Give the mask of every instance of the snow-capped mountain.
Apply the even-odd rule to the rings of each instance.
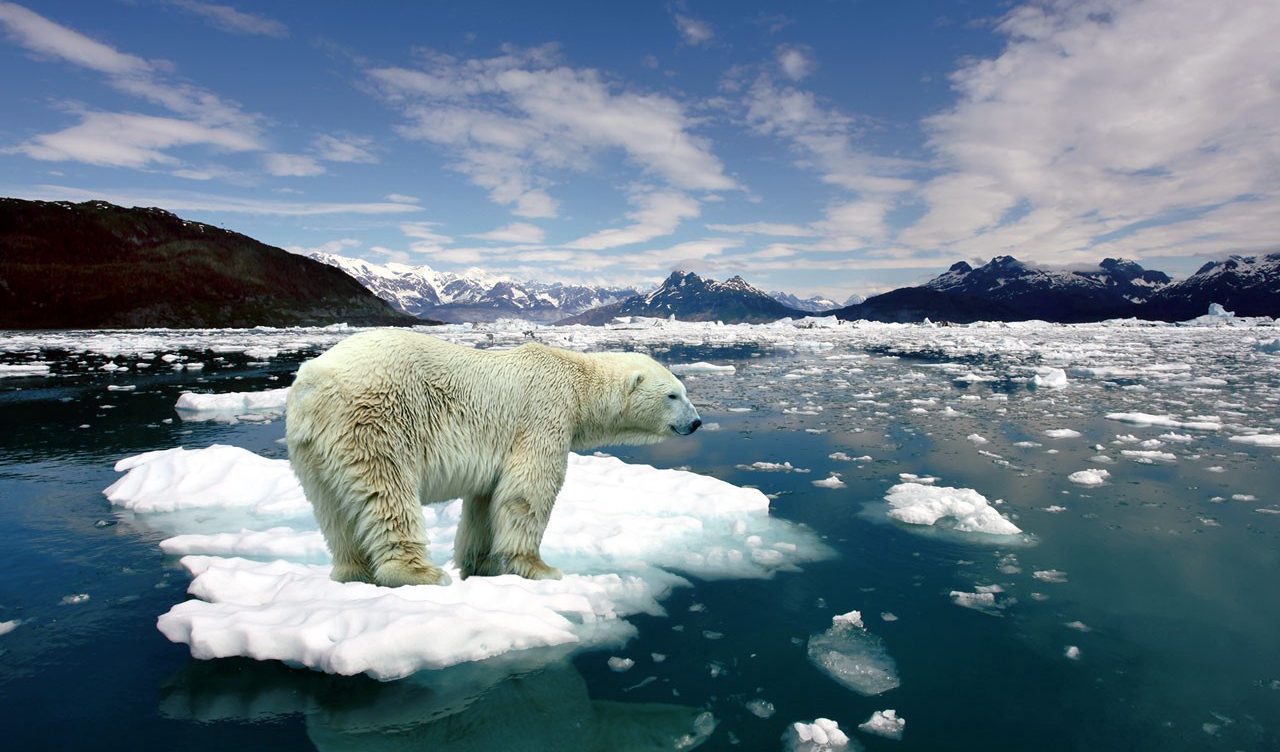
[[[640,295],[569,318],[564,322],[597,325],[606,323],[619,316],[672,317],[686,321],[722,321],[726,323],[761,323],[788,317],[804,317],[806,312],[783,305],[768,294],[750,285],[738,275],[722,283],[685,271],[674,271],[658,288],[646,294]]]
[[[638,293],[634,288],[598,287],[527,281],[519,282],[472,269],[459,274],[434,270],[427,266],[412,266],[396,263],[381,264],[325,253],[311,253],[310,257],[341,269],[368,289],[400,310],[416,316],[449,322],[490,321],[500,318],[521,318],[542,322],[548,322],[627,298]]]
[[[1144,307],[1143,317],[1174,321],[1187,319],[1203,314],[1210,303],[1217,303],[1241,316],[1265,316],[1280,317],[1280,252],[1262,256],[1231,256],[1224,260],[1206,263],[1193,275],[1158,291]]]
[[[839,308],[841,304],[822,296],[817,296],[801,299],[794,295],[779,291],[770,291],[769,296],[786,306],[794,309],[811,313],[821,313]]]
[[[972,297],[998,304],[1017,317],[1061,321],[1078,321],[1095,320],[1122,312],[1133,304],[1146,302],[1154,294],[1171,283],[1171,279],[1162,272],[1146,270],[1135,262],[1121,259],[1105,259],[1095,269],[1075,270],[1048,269],[1024,263],[1010,256],[1000,256],[977,268],[963,261],[956,263],[946,272],[923,285],[927,289]]]

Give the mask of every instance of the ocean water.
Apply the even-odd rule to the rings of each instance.
[[[770,494],[772,516],[818,535],[829,554],[765,578],[697,578],[662,598],[663,613],[629,615],[633,637],[598,649],[543,648],[512,660],[469,663],[385,682],[242,658],[200,661],[156,630],[156,618],[184,600],[191,576],[158,546],[173,531],[106,502],[116,460],[152,450],[228,443],[270,458],[284,458],[282,419],[264,413],[220,422],[184,420],[173,407],[182,392],[255,392],[287,386],[298,363],[349,332],[333,330],[235,332],[0,334],[0,363],[48,365],[49,374],[0,378],[0,625],[0,711],[13,749],[442,749],[641,749],[776,750],[791,723],[828,717],[869,750],[1270,750],[1280,748],[1280,449],[1256,437],[1280,433],[1280,358],[1259,346],[1280,334],[1265,322],[1221,321],[1197,327],[730,327],[666,324],[616,330],[536,330],[546,342],[582,349],[639,348],[670,364],[734,365],[734,373],[691,372],[683,377],[710,430],[650,447],[603,449],[626,462],[683,468]],[[884,497],[905,475],[979,493],[1024,534],[995,536],[894,521]],[[868,697],[833,679],[809,659],[808,641],[853,609],[895,668],[898,686]],[[438,329],[447,338],[484,347],[519,344],[524,327]],[[856,730],[875,711],[891,708],[907,721],[900,741]],[[1107,470],[1101,485],[1082,485],[1069,477],[1082,470]],[[162,357],[203,366],[179,371]],[[817,486],[836,472],[843,487]]]

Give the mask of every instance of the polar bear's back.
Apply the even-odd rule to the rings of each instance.
[[[568,394],[543,348],[528,347],[492,352],[452,344],[430,336],[408,330],[380,329],[353,335],[302,366],[288,397],[286,432],[291,454],[310,452],[323,455],[359,457],[375,450],[391,456],[398,463],[421,470],[426,500],[442,500],[488,487],[508,455],[520,426],[530,426],[530,413],[546,410],[562,416]],[[551,429],[544,418],[533,423]]]

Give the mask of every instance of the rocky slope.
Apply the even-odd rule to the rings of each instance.
[[[0,202],[0,328],[233,327],[348,324],[357,325],[403,325],[422,323],[394,310],[340,270],[219,228],[186,220],[156,208],[124,208],[100,201],[78,203],[29,201],[4,197]]]

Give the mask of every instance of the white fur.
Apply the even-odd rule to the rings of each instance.
[[[649,443],[693,431],[701,423],[678,378],[647,356],[629,353],[581,354],[531,343],[502,353],[462,347],[411,331],[387,329],[356,334],[301,367],[287,401],[286,432],[290,461],[312,505],[334,561],[333,579],[389,585],[448,583],[448,576],[428,560],[420,504],[463,497],[464,510],[455,541],[455,561],[464,576],[514,573],[529,578],[559,578],[560,572],[542,561],[538,549],[565,474],[568,452],[604,445]]]

